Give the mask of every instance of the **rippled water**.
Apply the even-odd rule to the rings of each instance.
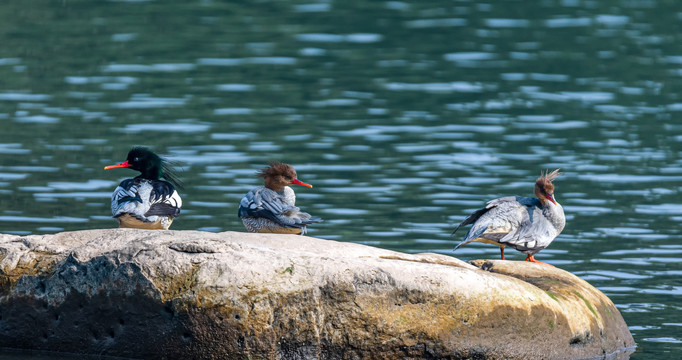
[[[449,235],[456,224],[489,199],[512,194],[531,196],[533,183],[542,169],[562,168],[565,175],[556,181],[556,196],[565,208],[568,223],[563,233],[537,257],[577,274],[602,290],[618,305],[639,346],[632,359],[676,359],[682,348],[682,247],[679,224],[682,219],[682,161],[680,155],[682,136],[682,8],[673,0],[546,0],[538,2],[416,1],[264,1],[236,3],[205,0],[188,3],[135,0],[101,2],[72,1],[42,2],[30,6],[11,0],[0,11],[0,232],[34,234],[115,226],[109,212],[109,195],[118,182],[135,174],[125,169],[103,171],[103,166],[123,161],[131,145],[147,145],[183,165],[185,207],[172,228],[213,231],[244,230],[236,215],[238,200],[260,180],[252,175],[271,158],[288,162],[297,168],[300,179],[316,186],[297,189],[300,207],[326,220],[310,228],[310,235],[409,252],[437,252],[450,255],[458,239]],[[463,259],[500,256],[496,246],[473,245],[459,249],[454,255]],[[522,255],[509,250],[509,258],[522,259]]]

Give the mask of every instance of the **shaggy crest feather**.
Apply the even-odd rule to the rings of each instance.
[[[559,176],[563,174],[560,171],[560,169],[557,169],[549,173],[549,169],[548,171],[547,169],[543,175],[541,171],[541,176],[538,180],[541,178],[543,178],[551,182],[557,178]]]
[[[269,161],[269,166],[262,169],[256,174],[258,175],[256,176],[266,178],[264,177],[271,176],[284,175],[289,177],[296,178],[297,176],[296,172],[291,165],[275,161]]]
[[[163,158],[162,159],[161,168],[162,172],[161,177],[165,179],[173,185],[178,189],[183,190],[184,188],[184,184],[179,178],[178,174],[176,170],[179,166],[179,164],[173,161],[169,161]]]
[[[554,188],[552,181],[562,174],[559,170],[561,169],[557,169],[549,173],[549,170],[543,173],[541,171],[541,175],[536,181],[536,185],[546,190],[546,191],[553,192]]]

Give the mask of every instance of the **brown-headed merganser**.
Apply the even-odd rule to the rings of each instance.
[[[263,177],[265,186],[261,186],[251,190],[241,199],[238,213],[247,231],[265,233],[305,234],[307,225],[323,221],[319,218],[314,218],[309,214],[301,211],[295,204],[295,193],[289,186],[294,184],[312,188],[312,185],[304,183],[297,179],[297,173],[291,165],[279,162],[271,161],[269,166],[259,171],[256,176]]]
[[[536,262],[546,264],[535,259],[534,255],[548,246],[561,232],[565,225],[565,218],[562,206],[554,199],[554,186],[552,181],[560,175],[559,169],[541,175],[536,181],[534,192],[537,198],[517,196],[503,197],[489,201],[486,207],[476,211],[459,224],[452,234],[453,234],[462,226],[473,224],[464,238],[455,248],[456,249],[471,242],[479,242],[488,243],[500,246],[502,260],[504,260],[504,247],[508,246],[527,254],[526,261]]]
[[[182,187],[173,169],[168,162],[145,147],[134,147],[129,151],[126,161],[115,165],[107,166],[103,169],[128,168],[141,172],[140,176],[123,180],[114,191],[111,198],[111,208],[113,217],[117,219],[120,227],[147,229],[168,229],[175,218],[179,215],[182,204],[181,198],[175,189]]]

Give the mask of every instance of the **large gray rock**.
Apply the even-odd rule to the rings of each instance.
[[[0,346],[153,359],[385,359],[418,358],[561,359],[604,356],[635,345],[619,311],[607,297],[584,281],[560,269],[526,262],[498,261],[477,261],[475,266],[450,257],[434,254],[409,255],[360,245],[292,235],[113,229],[80,231],[41,236],[0,235]]]

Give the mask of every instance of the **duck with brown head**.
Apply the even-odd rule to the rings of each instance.
[[[534,192],[537,198],[517,196],[512,196],[495,199],[488,202],[485,208],[477,210],[458,225],[453,234],[462,226],[473,224],[463,240],[454,248],[456,249],[471,242],[480,242],[494,244],[500,246],[501,256],[504,261],[504,247],[508,246],[527,254],[525,261],[538,262],[533,256],[548,246],[561,232],[565,225],[565,218],[562,206],[555,200],[553,182],[560,174],[558,169],[543,174],[536,180]]]
[[[319,218],[314,218],[309,214],[301,211],[295,204],[296,197],[291,185],[299,185],[312,188],[312,185],[304,183],[297,179],[297,173],[291,165],[272,161],[269,166],[259,171],[257,176],[264,178],[264,186],[254,188],[241,199],[238,214],[246,228],[250,232],[297,234],[305,234],[307,225],[323,221]]]

